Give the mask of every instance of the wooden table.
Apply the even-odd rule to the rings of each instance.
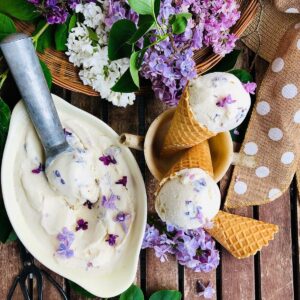
[[[269,246],[253,257],[242,260],[238,260],[233,257],[225,250],[219,247],[221,259],[220,264],[216,271],[208,274],[194,272],[179,266],[171,255],[168,262],[162,263],[156,258],[152,250],[142,250],[140,257],[140,265],[137,274],[136,283],[141,286],[147,296],[158,289],[179,289],[184,295],[184,300],[204,299],[196,295],[196,281],[200,279],[206,283],[210,280],[216,289],[215,299],[232,300],[249,300],[253,299],[278,300],[285,300],[300,299],[299,292],[299,226],[300,212],[295,181],[293,181],[290,189],[279,199],[270,204],[259,207],[236,209],[234,213],[262,220],[268,222],[278,224],[281,229]],[[134,105],[125,109],[114,107],[109,103],[100,99],[69,92],[57,87],[53,87],[53,92],[72,104],[92,114],[106,122],[118,133],[127,132],[144,135],[154,118],[158,116],[166,107],[152,96],[146,97],[138,97]],[[0,246],[0,299],[4,299],[13,279],[22,268],[17,243],[11,243]],[[145,164],[143,153],[134,153],[140,166],[146,184],[148,196],[148,212],[154,212],[154,198],[153,194],[157,186],[157,181],[152,177]],[[268,65],[268,64],[258,58],[255,63],[253,70],[254,77],[259,84]],[[254,56],[247,48],[243,47],[243,54],[238,65],[248,68]],[[60,299],[55,289],[46,282],[44,289],[44,298],[52,300]],[[72,300],[84,299],[73,292],[68,286],[65,280],[59,276],[52,273],[59,283],[63,285]],[[228,186],[231,170],[227,174],[220,184],[224,197]],[[10,106],[13,106],[18,96],[8,97]],[[16,93],[7,88],[2,95]],[[14,299],[23,299],[19,290]]]

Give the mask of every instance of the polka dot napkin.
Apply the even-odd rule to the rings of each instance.
[[[279,10],[283,12],[290,13],[300,13],[300,1],[298,0],[273,0],[274,2],[275,7]]]
[[[288,188],[297,169],[300,152],[300,23],[293,25],[287,32],[280,42],[276,57],[270,65],[258,93],[256,102],[241,150],[247,156],[255,158],[255,167],[251,168],[236,166],[234,170],[225,204],[225,207],[230,208],[264,204],[272,201],[277,198]]]

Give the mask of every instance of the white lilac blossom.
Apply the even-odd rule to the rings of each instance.
[[[78,4],[75,9],[77,13],[81,13],[84,19],[83,23],[77,23],[77,26],[73,28],[69,34],[67,44],[68,49],[66,53],[69,57],[69,61],[80,68],[79,75],[83,83],[90,86],[101,94],[101,97],[106,99],[115,105],[123,107],[133,104],[135,97],[135,93],[119,93],[111,91],[111,89],[121,76],[129,67],[129,59],[125,58],[114,61],[109,61],[108,57],[107,42],[109,28],[105,23],[106,10],[108,5],[108,1],[102,1],[98,0],[97,3]],[[97,38],[91,38],[91,30],[96,34]]]

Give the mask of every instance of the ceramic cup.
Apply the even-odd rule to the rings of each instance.
[[[175,108],[165,111],[155,119],[149,128],[145,138],[143,137],[125,133],[120,136],[121,143],[128,146],[128,147],[144,151],[145,159],[150,171],[155,178],[160,181],[167,172],[183,153],[184,150],[177,153],[167,158],[168,159],[160,157],[160,151],[162,147],[164,139],[168,130],[175,111]],[[246,160],[244,156],[233,152],[233,143],[229,132],[223,132],[225,133],[220,133],[209,139],[209,143],[212,159],[214,174],[214,178],[216,182],[220,181],[227,171],[231,164],[239,164],[246,165],[250,167],[254,167],[254,160],[247,158]]]

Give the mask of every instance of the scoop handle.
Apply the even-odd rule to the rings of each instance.
[[[56,109],[45,78],[31,38],[25,34],[17,33],[8,36],[0,43],[0,47],[17,85],[21,95],[25,103],[26,108],[46,152],[46,156],[51,155],[52,152],[56,152],[58,148],[63,149],[67,144],[61,123],[58,116]]]

